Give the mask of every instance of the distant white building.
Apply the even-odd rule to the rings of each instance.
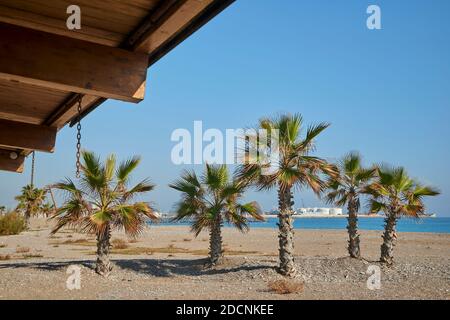
[[[342,208],[330,208],[330,215],[343,215],[343,211]]]
[[[299,215],[316,215],[320,216],[333,215],[343,215],[343,212],[341,208],[298,208],[295,213]]]

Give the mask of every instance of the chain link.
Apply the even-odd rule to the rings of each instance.
[[[34,185],[34,180],[35,164],[35,151],[33,151],[32,154],[32,159],[31,176],[31,181],[30,183],[32,188]]]
[[[76,177],[78,178],[80,177],[81,161],[80,163],[81,149],[81,114],[82,108],[81,110],[82,101],[82,97],[80,94],[78,101],[78,116],[77,131],[76,158]]]

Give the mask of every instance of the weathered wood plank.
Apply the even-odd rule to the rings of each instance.
[[[179,6],[175,12],[171,12],[169,16],[164,19],[161,23],[155,26],[155,28],[150,30],[143,40],[135,47],[135,51],[150,53],[163,45],[189,24],[191,20],[192,20],[215,1],[213,0],[187,0]]]
[[[133,102],[139,102],[144,98],[145,84],[148,60],[147,54],[131,52],[126,50],[104,46],[79,40],[5,24],[0,24],[0,79],[16,81],[48,88],[87,94]]]
[[[21,122],[36,124],[42,124],[42,120],[49,116],[55,108],[56,105],[60,105],[67,98],[68,94],[67,92],[51,90],[45,88],[4,80],[0,80],[0,118]]]
[[[13,151],[0,149],[0,170],[22,173],[23,171],[25,158],[24,156],[17,153],[14,154],[18,157],[15,160],[14,158],[10,156]]]
[[[1,119],[0,120],[0,146],[11,148],[34,150],[37,150],[47,152],[53,152],[56,140],[57,129],[53,127],[44,126],[24,123]]]

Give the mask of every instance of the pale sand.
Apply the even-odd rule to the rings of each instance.
[[[370,264],[378,265],[381,231],[361,231],[362,252],[365,260],[356,260],[345,257],[347,236],[345,230],[295,230],[296,260],[301,273],[300,280],[305,282],[304,292],[295,294],[279,295],[268,291],[267,282],[281,278],[274,270],[277,260],[277,231],[273,229],[253,229],[247,235],[226,227],[223,233],[227,259],[225,265],[215,269],[204,269],[204,258],[208,250],[208,233],[203,233],[196,240],[185,226],[153,226],[135,243],[129,243],[130,248],[111,254],[116,267],[111,276],[105,279],[95,274],[92,269],[95,258],[95,237],[64,231],[49,238],[49,224],[44,219],[33,221],[31,230],[16,236],[0,236],[0,299],[239,299],[450,299],[450,234],[399,233],[399,240],[395,249],[396,263],[392,268],[382,267],[381,290],[373,291],[367,289],[367,269]],[[70,291],[66,287],[67,267],[72,264],[81,265],[81,290]],[[64,242],[87,238],[87,242],[69,244]],[[123,234],[114,234],[113,238],[127,239]]]

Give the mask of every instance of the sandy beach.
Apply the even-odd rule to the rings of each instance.
[[[123,234],[114,233],[112,238],[126,240],[126,248],[111,250],[115,268],[110,278],[102,278],[93,271],[96,250],[94,237],[65,230],[53,236],[49,235],[50,223],[43,219],[34,219],[30,230],[19,235],[0,237],[0,299],[257,299],[450,299],[450,234],[400,233],[395,253],[396,263],[392,268],[382,267],[381,290],[370,291],[367,287],[367,270],[369,265],[378,265],[381,231],[361,231],[363,261],[346,258],[346,232],[341,230],[295,230],[296,261],[301,274],[298,280],[304,282],[304,292],[285,295],[276,294],[268,290],[268,282],[281,278],[274,269],[277,263],[277,233],[275,229],[253,229],[246,235],[232,229],[224,228],[224,238],[226,261],[223,265],[214,269],[204,268],[208,247],[208,236],[205,232],[195,239],[185,226],[151,226],[138,241],[129,241]],[[70,291],[66,287],[68,265],[77,265],[81,267],[81,289]]]

